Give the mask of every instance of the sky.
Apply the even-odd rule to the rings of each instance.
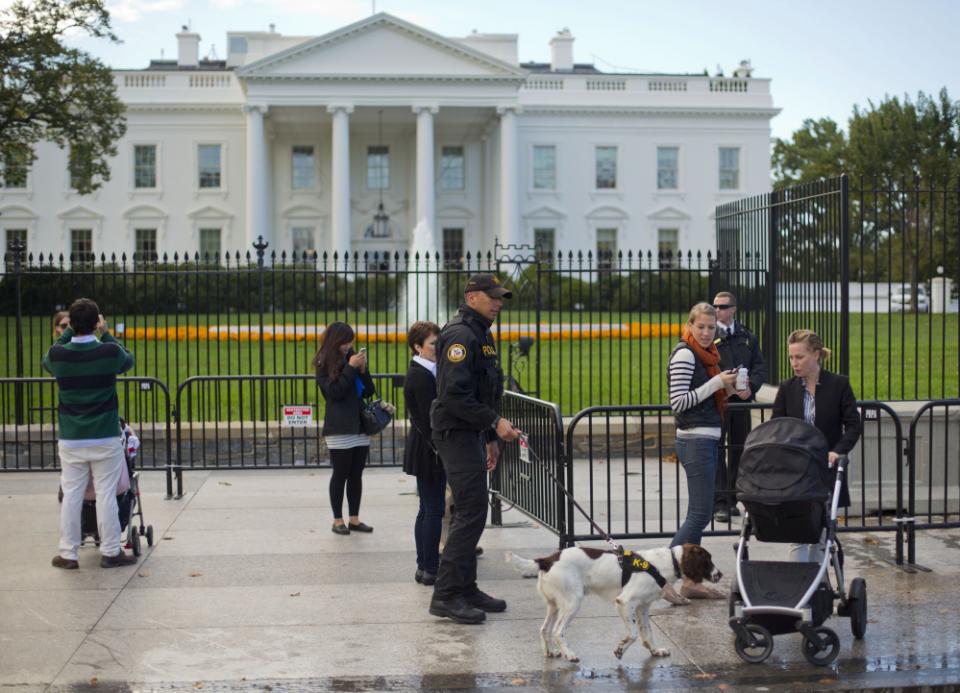
[[[471,32],[519,34],[519,60],[549,62],[549,39],[564,26],[575,36],[574,58],[611,72],[716,73],[718,64],[728,76],[743,58],[752,61],[755,77],[771,78],[774,104],[783,110],[771,123],[774,137],[789,137],[808,118],[830,117],[845,127],[854,105],[881,101],[885,95],[936,93],[945,86],[953,99],[960,99],[960,50],[955,31],[960,24],[960,3],[952,0],[807,0],[802,3],[779,0],[741,0],[733,3],[699,0],[624,1],[516,0],[106,0],[122,45],[81,39],[74,43],[116,68],[143,68],[154,58],[176,58],[176,34],[185,23],[201,35],[201,55],[226,56],[226,31],[266,30],[272,22],[280,34],[318,36],[369,16],[373,10],[387,12],[447,37],[463,37]]]

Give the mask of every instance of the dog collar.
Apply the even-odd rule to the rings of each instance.
[[[655,581],[661,589],[667,584],[666,580],[655,567],[640,554],[625,549],[623,553],[621,580],[621,587],[625,586],[633,573],[644,572],[649,574]]]

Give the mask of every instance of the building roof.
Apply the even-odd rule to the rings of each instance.
[[[153,59],[148,66],[142,70],[144,71],[223,71],[231,70],[234,68],[228,68],[225,60],[213,60],[203,59],[199,60],[198,66],[179,66],[176,60],[159,60]]]
[[[567,74],[588,74],[618,76],[629,76],[633,75],[642,76],[687,77],[700,77],[705,76],[705,73],[674,73],[630,72],[605,72],[599,69],[593,63],[575,63],[573,70],[568,70],[556,71],[551,68],[551,64],[547,62],[531,62],[520,63],[520,67],[531,72],[538,73],[548,73],[560,75]]]

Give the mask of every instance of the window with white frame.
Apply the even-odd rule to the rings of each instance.
[[[134,188],[139,189],[153,189],[157,187],[157,146],[150,144],[134,146]]]
[[[9,272],[13,266],[14,260],[13,251],[14,245],[19,243],[21,246],[21,263],[26,264],[27,248],[27,229],[23,228],[7,228],[5,232],[5,250],[6,268]]]
[[[612,268],[616,259],[617,251],[617,228],[598,228],[596,231],[596,242],[597,268],[601,270],[608,270]]]
[[[533,189],[538,190],[556,190],[556,145],[535,145],[533,148]]]
[[[22,147],[12,146],[7,151],[2,162],[2,171],[0,171],[0,187],[10,190],[23,189],[27,187],[28,172],[29,170],[28,161],[29,157],[26,149]]]
[[[460,227],[444,227],[442,235],[443,249],[444,267],[452,269],[459,269],[463,267],[464,257],[464,229]]]
[[[316,255],[315,230],[314,226],[296,226],[291,228],[292,255],[294,262],[302,261],[313,258]]]
[[[554,228],[544,227],[534,228],[534,244],[539,261],[549,263],[555,259],[555,240],[556,234]]]
[[[316,167],[314,147],[306,145],[296,145],[292,147],[292,156],[291,187],[295,190],[311,190],[315,188],[316,180]]]
[[[679,229],[675,228],[658,228],[658,265],[660,269],[669,269],[674,267],[677,262]]]
[[[213,264],[219,262],[221,251],[221,228],[217,227],[203,227],[199,229],[199,253],[202,262]]]
[[[465,186],[465,165],[464,148],[460,146],[443,146],[441,150],[440,175],[440,189],[447,191],[456,191],[463,190]]]
[[[74,228],[70,230],[70,250],[72,263],[92,263],[94,259],[92,240],[93,229],[89,228]]]
[[[595,149],[595,185],[596,189],[617,189],[617,147],[613,146],[597,146]]]
[[[740,147],[719,147],[719,161],[719,189],[724,190],[738,190],[740,186]]]
[[[389,147],[385,145],[373,145],[367,147],[367,188],[371,190],[385,190],[389,188],[390,174]]]
[[[156,262],[158,256],[157,251],[157,228],[135,228],[134,262],[137,264]]]
[[[657,188],[661,190],[674,190],[679,188],[679,148],[674,146],[657,147]]]
[[[200,144],[197,149],[198,171],[198,187],[202,189],[217,189],[221,187],[222,171],[222,147],[218,144]]]

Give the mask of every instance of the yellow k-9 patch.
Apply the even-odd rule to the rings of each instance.
[[[482,350],[483,355],[488,357],[492,357],[496,356],[496,351],[494,347],[489,345],[483,345]]]
[[[456,363],[464,360],[467,354],[467,350],[465,346],[458,343],[450,345],[447,351],[447,359],[452,362]]]

